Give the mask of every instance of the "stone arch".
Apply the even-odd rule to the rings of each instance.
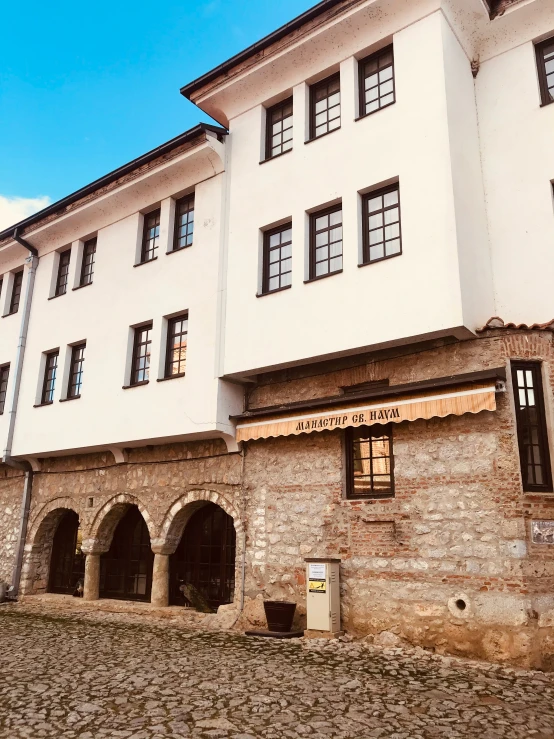
[[[193,514],[202,507],[209,503],[214,503],[223,509],[233,520],[236,535],[234,604],[237,608],[242,598],[241,574],[244,551],[244,524],[237,508],[227,497],[216,491],[199,489],[187,492],[173,503],[165,514],[161,528],[159,537],[152,541],[152,547],[155,552],[160,554],[171,555],[175,553],[188,522]]]
[[[51,500],[43,506],[35,516],[30,527],[25,548],[20,588],[21,594],[43,593],[47,591],[54,535],[61,519],[68,510],[75,512],[81,520],[79,509],[69,497],[62,497]]]
[[[96,515],[90,528],[88,537],[83,543],[83,550],[88,554],[102,554],[109,550],[116,527],[123,516],[130,506],[136,506],[143,517],[147,527],[152,542],[155,535],[155,528],[151,517],[143,503],[135,496],[124,493],[118,495],[107,501]]]
[[[187,523],[194,512],[208,503],[214,503],[219,506],[233,519],[237,540],[237,553],[242,552],[244,527],[240,514],[234,505],[223,494],[210,490],[192,490],[175,501],[165,514],[159,536],[152,539],[152,547],[155,552],[166,554],[173,554],[179,543]]]

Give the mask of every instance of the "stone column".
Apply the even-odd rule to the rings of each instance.
[[[169,555],[160,553],[155,553],[153,568],[153,576],[151,598],[151,604],[160,607],[167,607],[169,604]]]
[[[100,575],[100,554],[90,553],[86,555],[85,564],[84,589],[83,599],[90,601],[99,599]]]

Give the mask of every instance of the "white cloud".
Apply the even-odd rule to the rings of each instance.
[[[0,195],[0,229],[4,229],[15,224],[47,206],[51,203],[51,199],[47,196],[41,196],[34,198],[8,197]]]

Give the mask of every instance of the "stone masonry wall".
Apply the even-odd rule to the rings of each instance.
[[[530,542],[530,518],[554,519],[554,495],[529,495],[522,492],[511,387],[497,398],[498,411],[393,425],[396,494],[394,499],[357,501],[345,500],[342,431],[324,432],[247,443],[245,463],[245,492],[249,497],[252,569],[246,584],[253,618],[258,618],[261,598],[287,597],[305,604],[304,557],[341,557],[343,627],[360,635],[392,631],[414,643],[456,653],[527,664],[546,664],[554,651],[549,630],[554,620],[552,589],[554,548]],[[508,365],[508,359],[543,359],[551,387],[546,387],[547,411],[551,411],[554,357],[550,332],[494,332],[481,339],[347,368],[318,372],[317,368],[275,373],[250,393],[249,408],[263,407],[296,400],[338,395],[342,386],[389,378],[391,385]],[[455,604],[463,600],[463,610]]]
[[[0,464],[0,582],[11,584],[13,569],[15,562],[16,550],[19,532],[21,504],[23,491],[24,473]]]
[[[120,506],[136,503],[142,511],[158,551],[168,553],[176,531],[167,529],[168,516],[190,501],[208,499],[220,504],[233,516],[237,531],[246,530],[245,610],[240,625],[265,626],[263,599],[288,598],[298,602],[297,627],[305,624],[305,557],[340,557],[342,627],[359,635],[392,631],[412,643],[452,653],[554,669],[554,546],[531,544],[530,519],[554,520],[554,494],[524,494],[522,490],[511,385],[506,392],[497,394],[497,411],[394,425],[395,498],[351,501],[345,498],[343,432],[337,430],[245,443],[241,453],[229,454],[222,440],[129,449],[126,463],[117,465],[109,453],[42,460],[42,470],[35,475],[23,584],[25,592],[42,592],[46,587],[52,534],[60,509],[71,508],[79,514],[85,540],[101,545],[100,524]],[[392,385],[505,366],[514,358],[543,360],[548,423],[552,432],[554,372],[552,333],[545,331],[497,330],[475,340],[414,351],[407,348],[384,354],[268,374],[248,393],[250,409],[294,401],[339,395],[341,387],[387,378]],[[22,479],[0,478],[0,513],[10,507],[13,496],[20,502]],[[240,603],[241,554],[237,555],[235,606]],[[0,572],[9,558],[0,548]],[[0,530],[18,525],[18,510],[11,523]]]

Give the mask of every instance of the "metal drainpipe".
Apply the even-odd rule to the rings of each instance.
[[[18,542],[12,580],[11,595],[18,595],[23,560],[32,491],[33,473],[31,465],[27,462],[12,459],[11,455],[23,365],[34,286],[36,272],[38,264],[38,251],[24,239],[20,237],[17,227],[14,231],[13,238],[30,252],[30,256],[25,260],[28,265],[27,278],[24,296],[19,338],[15,361],[15,372],[8,414],[9,414],[8,429],[6,444],[2,457],[2,462],[8,466],[25,471],[25,479],[22,499],[21,514]]]

